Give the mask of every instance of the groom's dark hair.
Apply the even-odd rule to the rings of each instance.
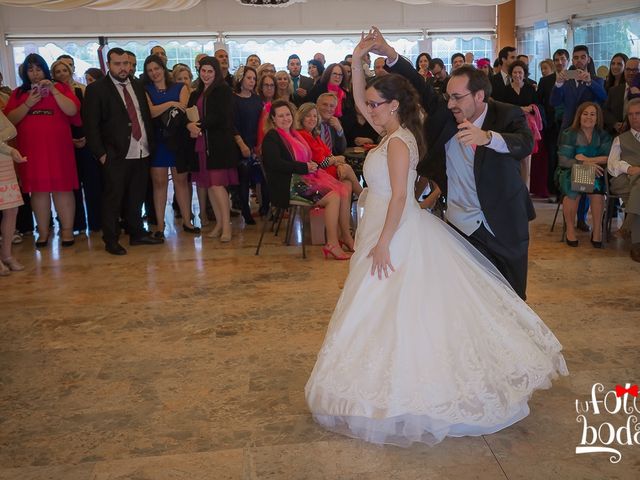
[[[488,77],[485,73],[471,65],[463,65],[450,74],[451,77],[462,76],[466,76],[468,79],[468,89],[473,94],[481,90],[483,90],[485,94],[484,101],[487,103],[492,91],[491,84]]]

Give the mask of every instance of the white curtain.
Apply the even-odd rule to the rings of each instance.
[[[0,0],[0,5],[19,7],[31,7],[43,10],[54,11],[64,11],[83,7],[98,10],[120,10],[124,9],[135,10],[145,10],[150,11],[154,10],[177,11],[189,9],[199,4],[202,0]]]
[[[19,7],[30,7],[52,11],[64,11],[83,7],[98,10],[120,10],[124,9],[135,10],[154,10],[177,11],[189,9],[199,4],[202,0],[0,0],[0,5]],[[395,0],[398,2],[411,5],[420,5],[433,4],[479,6],[490,6],[505,3],[509,0]],[[313,2],[319,2],[323,0],[289,0],[280,4],[281,0],[269,5],[269,0],[235,0],[240,3],[259,7],[285,7],[296,3]],[[234,0],[216,0],[220,3],[226,1],[230,2]]]
[[[471,6],[492,6],[508,2],[510,0],[395,0],[401,3],[412,5],[418,5],[435,4],[448,5]]]

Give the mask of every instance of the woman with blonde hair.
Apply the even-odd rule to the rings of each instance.
[[[348,185],[349,189],[358,195],[362,192],[362,188],[351,166],[347,164],[343,155],[332,155],[332,151],[323,141],[320,134],[320,120],[316,105],[314,103],[308,102],[301,105],[298,110],[295,117],[295,127],[308,144],[312,150],[312,157],[313,161],[319,164],[319,168],[323,169],[335,178]]]
[[[593,220],[593,232],[591,238],[593,248],[602,248],[602,217],[604,210],[604,183],[605,167],[611,147],[612,140],[610,135],[603,128],[603,116],[600,106],[593,102],[584,102],[577,109],[572,125],[562,133],[559,140],[558,157],[558,167],[556,171],[556,180],[563,197],[563,214],[566,227],[566,244],[571,247],[578,247],[578,241],[574,224],[581,193],[571,190],[571,170],[574,164],[584,164],[593,166],[596,172],[595,186],[593,192],[588,195],[590,201]]]
[[[292,101],[294,89],[293,88],[293,82],[288,72],[281,70],[276,73],[275,76],[276,85],[275,100],[281,100]]]
[[[193,81],[193,74],[191,70],[188,66],[184,65],[174,66],[172,73],[173,79],[175,83],[182,83],[188,87],[189,91],[193,91],[192,83]]]

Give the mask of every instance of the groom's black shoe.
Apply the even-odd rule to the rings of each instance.
[[[130,238],[130,246],[143,245],[151,245],[160,244],[164,243],[164,239],[159,237],[155,237],[148,233],[142,235],[134,238]]]
[[[124,255],[128,252],[117,242],[110,242],[105,244],[105,250],[109,253],[113,255]]]

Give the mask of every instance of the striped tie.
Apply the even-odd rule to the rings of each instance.
[[[321,134],[323,142],[332,150],[332,138],[330,128],[326,123],[322,123],[321,126]]]

